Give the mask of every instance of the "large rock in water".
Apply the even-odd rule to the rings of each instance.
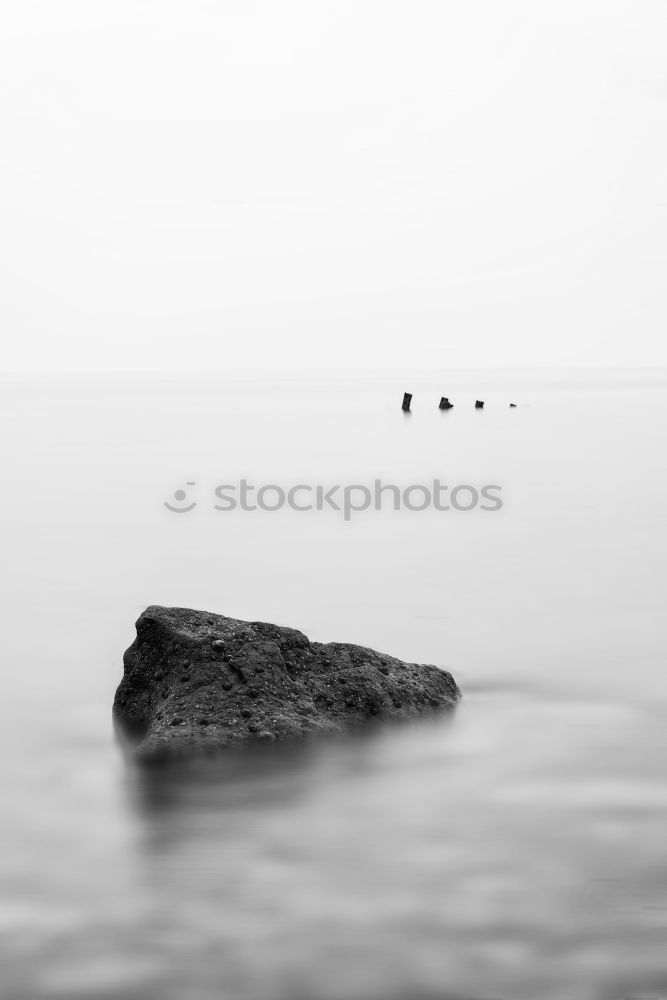
[[[137,755],[148,758],[215,749],[262,740],[287,740],[318,733],[336,733],[377,717],[405,717],[455,703],[461,695],[450,673],[434,666],[410,664],[363,647],[340,643],[311,643],[305,635],[293,629],[259,622],[250,623],[195,610],[150,606],[136,621],[137,637],[124,655],[124,676],[116,692],[113,711],[122,728],[137,735]]]

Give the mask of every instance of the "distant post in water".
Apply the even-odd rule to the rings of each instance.
[[[480,409],[484,407],[484,401],[476,400],[475,404],[475,408],[476,408]]]
[[[410,411],[410,407],[412,398],[412,393],[405,392],[403,397],[402,410],[406,412]]]
[[[448,409],[453,408],[453,404],[451,403],[448,398],[443,396],[440,401],[439,405],[439,409],[444,410]]]

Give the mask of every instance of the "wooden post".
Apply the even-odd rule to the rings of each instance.
[[[402,410],[406,412],[410,411],[411,400],[412,398],[412,393],[405,392],[403,397]]]
[[[484,401],[476,400],[475,404],[475,408],[476,408],[480,409],[484,407]]]
[[[444,410],[448,409],[453,408],[453,404],[449,402],[449,398],[442,396],[439,405],[439,409]]]

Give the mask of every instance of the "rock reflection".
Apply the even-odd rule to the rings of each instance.
[[[160,761],[147,766],[133,763],[125,732],[118,741],[126,753],[126,789],[149,834],[162,836],[171,825],[183,835],[187,829],[196,831],[203,817],[225,817],[245,812],[295,809],[309,797],[326,790],[331,791],[346,780],[357,780],[382,768],[382,748],[393,733],[415,733],[446,725],[453,716],[455,709],[430,713],[418,719],[369,724],[363,729],[343,736],[301,740],[294,743],[257,744],[249,747],[230,748],[213,755]]]

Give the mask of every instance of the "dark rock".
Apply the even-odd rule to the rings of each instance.
[[[336,733],[359,726],[371,719],[394,717],[405,718],[421,712],[454,705],[461,694],[451,674],[434,666],[407,663],[360,646],[338,643],[311,643],[300,631],[265,623],[247,623],[194,610],[151,606],[136,622],[137,637],[124,655],[124,675],[115,695],[114,714],[121,730],[135,738],[137,757],[147,760],[218,749],[254,741],[291,740],[310,735]],[[210,657],[211,634],[224,643],[230,660]],[[190,672],[185,685],[182,670],[183,657],[189,659]],[[252,708],[248,707],[248,694],[252,697]]]
[[[475,404],[475,408],[480,408],[480,409],[484,407],[484,401],[476,400]]]
[[[403,397],[402,410],[406,412],[410,410],[412,395],[413,394],[405,392]]]
[[[441,397],[439,405],[439,409],[444,410],[448,409],[453,408],[453,404],[449,400],[447,397]]]

